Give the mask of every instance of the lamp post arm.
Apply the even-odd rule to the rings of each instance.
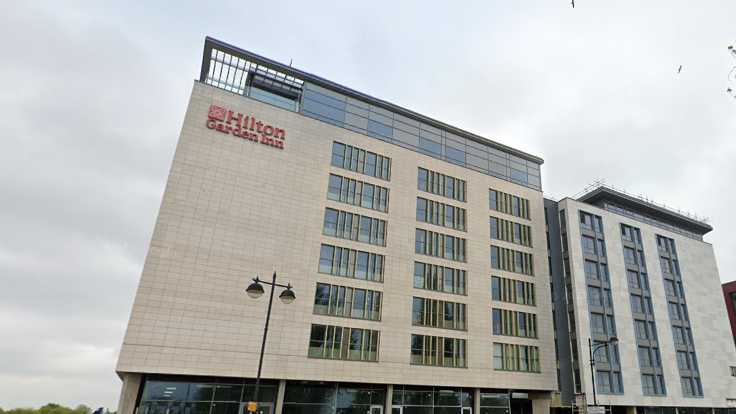
[[[276,286],[285,288],[290,289],[293,287],[290,283],[286,285],[278,284],[274,282],[270,282],[262,280],[261,280],[257,277],[251,280],[255,281],[253,282],[261,283],[272,286]]]

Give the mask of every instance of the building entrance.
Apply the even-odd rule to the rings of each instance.
[[[531,400],[527,399],[512,399],[510,403],[510,408],[511,414],[532,414],[532,405]]]

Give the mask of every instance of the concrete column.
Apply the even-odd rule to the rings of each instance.
[[[550,414],[550,410],[552,401],[551,393],[542,393],[530,395],[532,404],[532,414]]]
[[[385,403],[384,414],[391,414],[392,412],[392,407],[393,385],[387,385],[386,388]]]
[[[141,387],[142,375],[135,373],[122,373],[123,379],[122,388],[117,413],[120,414],[134,414],[136,401],[140,387]]]
[[[277,396],[273,414],[280,414],[282,413],[286,384],[286,380],[280,380],[278,385],[277,392]]]
[[[480,414],[480,397],[481,391],[480,393],[480,388],[474,388],[473,397],[473,409],[472,414]]]

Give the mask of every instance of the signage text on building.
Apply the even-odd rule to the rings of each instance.
[[[281,128],[275,127],[258,120],[254,117],[237,113],[215,105],[211,105],[206,123],[207,128],[234,135],[255,142],[281,149],[283,149],[286,131]]]

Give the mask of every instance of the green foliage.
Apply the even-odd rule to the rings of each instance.
[[[89,407],[83,404],[78,405],[76,408],[70,408],[54,403],[49,403],[38,409],[23,407],[5,410],[0,407],[0,414],[91,414],[93,410]]]

